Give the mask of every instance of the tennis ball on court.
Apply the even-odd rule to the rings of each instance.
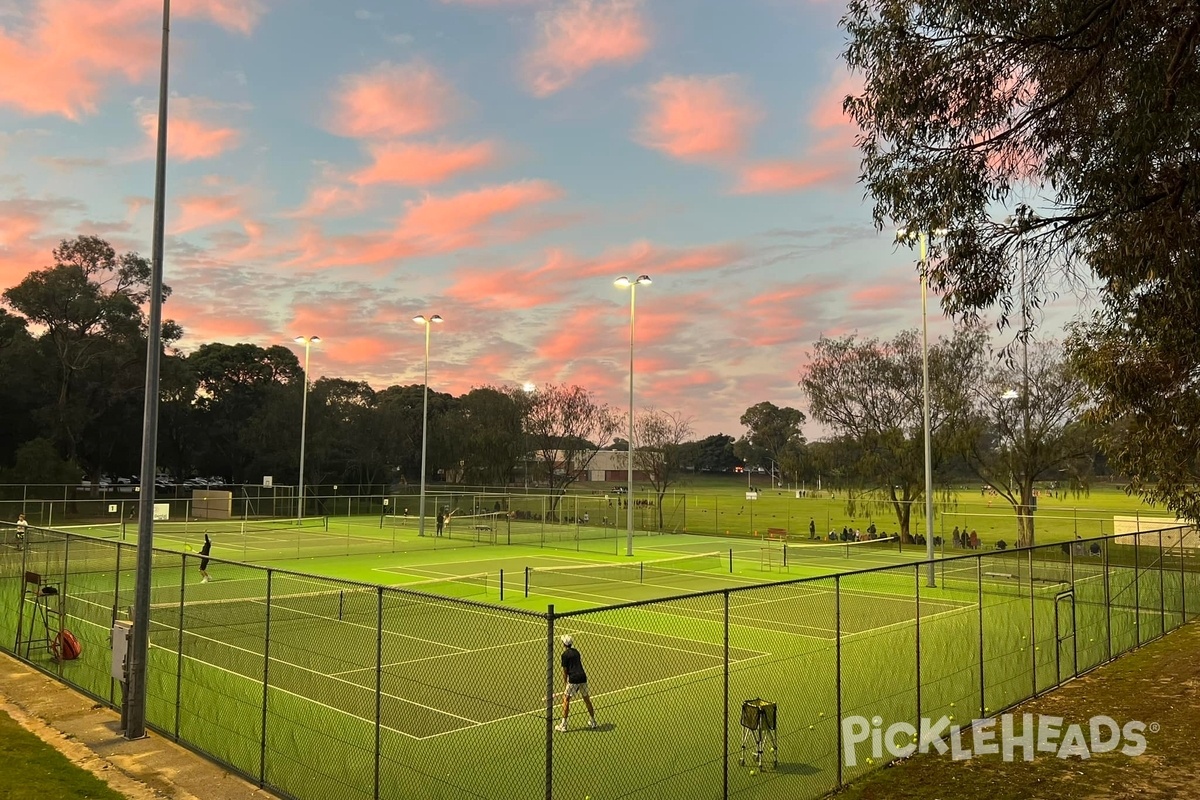
[[[948,705],[950,705],[950,707],[954,707],[955,705],[956,704],[952,702]]]
[[[819,715],[822,718],[826,717],[825,716],[824,712],[820,712]]]
[[[952,715],[951,715],[947,718],[951,721],[954,721],[955,717]]]
[[[751,769],[749,773],[753,777],[756,773],[757,772],[753,769]]]
[[[874,763],[872,758],[868,758],[867,761],[868,765],[872,765]]]
[[[985,707],[985,713],[990,713],[990,708]]]
[[[810,731],[814,729],[814,726],[810,724],[808,727]]]

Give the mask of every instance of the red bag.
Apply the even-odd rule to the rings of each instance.
[[[77,639],[69,630],[63,629],[55,638],[52,647],[52,653],[57,661],[76,660],[81,654],[81,646]]]

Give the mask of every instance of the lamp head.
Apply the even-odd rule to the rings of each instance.
[[[440,324],[444,321],[442,317],[438,314],[434,314],[430,320],[432,323],[436,323]]]
[[[294,338],[294,342],[306,345],[321,343],[321,338],[318,336],[303,337],[305,336],[298,336]]]
[[[631,284],[630,280],[625,276],[622,276],[614,281],[614,285],[620,288],[628,288]]]
[[[643,274],[638,277],[635,282],[637,284],[652,284],[651,278],[647,275]]]
[[[414,323],[424,325],[428,323],[424,315],[417,315],[412,318]]]

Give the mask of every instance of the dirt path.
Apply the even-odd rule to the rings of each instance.
[[[948,755],[917,755],[835,794],[838,800],[949,800],[961,798],[985,798],[989,800],[1155,800],[1200,798],[1200,752],[1196,749],[1200,728],[1200,623],[1194,622],[1043,697],[1028,702],[1015,709],[1014,729],[1021,730],[1020,714],[1047,715],[1064,718],[1063,731],[1074,722],[1080,724],[1086,737],[1090,718],[1105,714],[1121,725],[1138,720],[1147,725],[1145,754],[1133,757],[1118,751],[1061,759],[1053,752],[1037,752],[1032,763],[1023,761],[1018,748],[1015,760],[1007,763],[999,756],[979,756],[956,762]],[[974,738],[963,732],[963,747],[973,749]]]

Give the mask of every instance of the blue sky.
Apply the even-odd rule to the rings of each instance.
[[[164,312],[185,327],[184,350],[208,341],[288,343],[298,334],[322,336],[312,372],[386,385],[420,381],[424,333],[409,320],[416,313],[440,313],[447,321],[433,335],[430,386],[459,394],[481,384],[578,383],[624,411],[628,376],[628,295],[611,284],[620,275],[650,274],[655,282],[637,293],[636,403],[691,416],[696,434],[742,432],[737,417],[759,400],[804,408],[796,382],[806,351],[820,334],[886,335],[921,322],[913,256],[873,229],[841,100],[856,84],[840,63],[839,3],[810,0],[437,0],[348,4],[302,0],[177,0],[173,5],[166,278],[175,291]],[[160,9],[157,0],[0,0],[0,72],[21,77],[0,87],[0,288],[47,264],[56,241],[85,232],[105,236],[119,248],[149,254]]]

